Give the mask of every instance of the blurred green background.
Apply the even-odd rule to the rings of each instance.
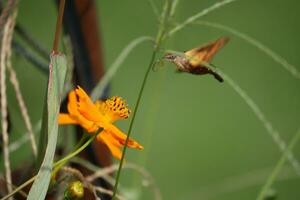
[[[226,82],[221,84],[210,76],[195,76],[188,74],[176,74],[174,65],[167,63],[162,68],[150,74],[134,126],[132,137],[145,146],[143,151],[129,150],[127,161],[141,164],[151,173],[161,191],[163,199],[170,200],[202,199],[243,200],[254,199],[281,155],[280,151],[262,124],[243,100]],[[215,58],[212,62],[239,84],[259,106],[269,120],[279,132],[283,140],[288,142],[300,126],[300,80],[295,78],[281,66],[256,48],[227,32],[198,25],[191,25],[182,30],[169,39],[166,48],[178,51],[183,51],[225,35],[230,37],[231,41]],[[219,9],[200,19],[230,26],[253,37],[262,42],[291,63],[300,71],[299,20],[300,2],[295,0],[240,0]],[[147,0],[116,1],[102,0],[97,2],[98,15],[106,68],[110,66],[121,51],[131,40],[143,35],[155,36],[158,28],[157,21]],[[114,77],[111,86],[110,94],[124,97],[132,109],[151,56],[152,46],[146,43],[137,47],[131,54]],[[20,2],[18,22],[31,32],[34,37],[50,50],[54,35],[56,16],[56,7],[53,1],[41,1],[28,0]],[[37,123],[41,115],[47,77],[20,56],[14,56],[14,62],[33,124]],[[279,200],[300,200],[300,180],[287,162],[286,166],[272,188],[277,194]],[[132,199],[140,193],[140,199],[153,199],[153,195],[148,189],[140,188],[141,180],[135,171],[123,170],[121,183]],[[179,22],[216,2],[209,0],[180,0],[174,18]],[[16,102],[13,91],[9,88],[9,104],[12,115],[14,139],[18,138],[25,130]],[[12,154],[18,158],[13,165],[18,166],[30,155],[22,148]],[[119,123],[121,129],[127,132],[130,119]],[[292,151],[300,161],[300,145]],[[160,9],[163,1],[156,1]]]

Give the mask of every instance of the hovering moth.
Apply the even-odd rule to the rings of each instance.
[[[226,37],[222,37],[215,41],[206,45],[194,48],[188,51],[187,51],[180,55],[179,54],[167,53],[164,57],[164,59],[174,63],[176,65],[177,71],[200,75],[209,74],[213,75],[218,81],[223,82],[223,78],[212,69],[208,67],[205,66],[205,62],[206,63],[210,64],[212,59],[217,52],[230,40]]]

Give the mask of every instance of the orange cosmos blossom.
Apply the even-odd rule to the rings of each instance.
[[[85,129],[90,133],[96,132],[99,128],[103,128],[103,131],[97,136],[97,140],[103,142],[107,146],[114,157],[121,159],[122,153],[123,152],[119,149],[125,145],[126,135],[120,130],[115,126],[112,123],[120,119],[124,119],[128,118],[130,111],[126,106],[125,102],[119,97],[115,96],[105,101],[96,101],[94,104],[92,101],[82,88],[78,86],[76,89],[70,92],[68,98],[68,103],[67,108],[69,113],[60,113],[58,120],[59,124],[78,124]],[[128,147],[139,149],[144,149],[141,145],[135,141],[129,138]]]

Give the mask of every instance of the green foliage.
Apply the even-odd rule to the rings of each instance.
[[[167,34],[168,46],[179,52],[218,37],[224,33],[198,26],[190,26],[207,13],[217,9],[212,15],[208,16],[210,20],[220,21],[216,23],[201,22],[201,24],[227,31],[233,35],[230,44],[213,62],[229,75],[222,86],[217,84],[208,77],[197,77],[185,74],[174,74],[171,65],[150,74],[146,89],[144,82],[142,88],[143,94],[133,132],[140,133],[136,137],[149,138],[141,134],[149,132],[145,126],[148,112],[153,112],[152,97],[156,95],[152,82],[162,70],[169,73],[159,84],[163,89],[160,99],[160,109],[151,115],[155,123],[151,129],[153,137],[150,142],[140,140],[142,144],[147,144],[143,152],[130,152],[128,160],[135,160],[139,155],[149,162],[144,164],[154,175],[165,199],[202,199],[254,199],[265,176],[271,173],[270,166],[273,166],[280,154],[277,148],[289,140],[291,134],[298,125],[299,111],[299,84],[288,74],[275,67],[273,62],[268,63],[265,53],[299,79],[297,35],[298,29],[287,23],[297,24],[294,16],[300,4],[293,0],[285,2],[279,1],[237,1],[231,0],[219,1],[215,4],[210,1],[196,1],[187,2],[175,0],[171,8],[170,32],[160,32],[161,35]],[[102,80],[94,90],[92,95],[94,100],[101,95],[108,83],[112,83],[111,94],[128,96],[128,103],[133,107],[143,75],[150,55],[145,53],[147,49],[143,47],[132,56],[127,55],[140,44],[151,39],[146,37],[135,37],[156,31],[155,22],[159,22],[162,27],[162,16],[159,16],[160,9],[154,4],[159,1],[149,0],[158,21],[153,20],[153,14],[146,9],[136,9],[133,13],[132,5],[140,8],[146,2],[136,1],[132,4],[121,2],[116,6],[109,1],[98,2],[104,40],[106,59],[111,64]],[[46,168],[41,167],[38,176],[45,176],[45,182],[39,178],[35,181],[44,184],[42,190],[45,194],[49,181],[49,170],[51,173],[54,149],[48,145],[55,144],[55,134],[49,130],[48,112],[45,112],[46,117],[43,124],[40,146],[40,160],[48,163]],[[289,177],[275,184],[276,195],[267,198],[298,198],[299,178],[291,171]],[[283,146],[284,153],[265,185],[262,193],[267,193],[275,181],[280,170],[286,159],[292,160],[300,157],[296,150],[294,157],[290,157],[291,147],[287,149]],[[32,27],[33,31],[47,42],[51,40],[41,29]],[[31,91],[38,76],[34,76],[27,89],[27,98],[32,98]],[[262,52],[248,49],[244,42],[237,40],[234,35],[257,47]],[[34,115],[39,115],[37,100],[33,99],[29,104],[32,108]],[[70,154],[67,158],[57,162],[54,167],[65,164],[74,154]],[[255,114],[253,115],[232,89],[238,93]],[[35,19],[23,18],[19,19],[31,26]],[[132,41],[121,52],[116,60],[115,55],[128,41]],[[179,18],[185,16],[181,23],[173,25],[175,16]],[[160,63],[159,56],[153,55],[151,62]],[[130,174],[128,179],[124,179],[124,187],[130,187]],[[140,199],[153,199],[143,191]],[[25,10],[30,9],[29,5],[39,5],[39,2],[32,2],[22,6],[28,6]],[[266,133],[270,133],[277,146],[273,145]],[[228,24],[240,30],[236,30],[221,24]],[[233,181],[235,176],[243,177],[238,181]],[[113,8],[118,15],[110,15]],[[36,182],[32,190],[38,191]],[[235,3],[220,9],[224,4]],[[25,72],[21,79],[27,81]],[[205,188],[210,195],[206,196]],[[124,31],[124,23],[128,31]],[[130,124],[130,132],[134,125]],[[259,198],[266,198],[265,194]],[[141,98],[140,93],[137,104]],[[284,134],[278,134],[277,130]],[[174,192],[174,188],[180,189]],[[38,194],[33,194],[38,198]]]
[[[41,165],[40,169],[34,182],[29,192],[28,199],[31,200],[44,199],[48,190],[48,186],[50,182],[52,169],[54,156],[56,147],[58,131],[58,117],[60,105],[61,95],[62,97],[67,66],[66,59],[64,55],[59,55],[55,54],[51,55],[50,68],[48,84],[47,97],[45,101],[46,107],[45,105],[46,110],[43,117],[43,124],[42,128],[41,137],[47,137],[47,140],[41,140],[43,143],[39,145],[41,149],[45,149],[45,155],[40,154],[40,156],[43,156],[43,161]],[[38,152],[44,152],[43,150]]]

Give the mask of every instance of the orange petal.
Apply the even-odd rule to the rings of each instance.
[[[76,90],[76,94],[77,94],[79,99],[78,104],[78,109],[81,114],[87,119],[94,122],[98,122],[98,125],[100,125],[100,127],[104,127],[105,124],[108,123],[107,119],[101,114],[97,107],[91,100],[89,97],[82,88],[78,86],[78,87]]]
[[[68,96],[68,105],[67,105],[69,113],[70,118],[71,118],[78,124],[79,124],[85,129],[89,132],[93,132],[97,131],[99,127],[92,121],[90,121],[83,116],[78,110],[78,106],[76,94],[75,90],[74,90],[70,92]],[[68,120],[70,121],[70,119],[68,119],[64,116],[65,119],[61,119],[66,121],[67,124]]]
[[[118,140],[120,144],[125,145],[125,140],[126,142],[127,135],[124,133],[119,129],[115,126],[114,125],[110,125],[108,129],[106,129],[110,134],[113,137],[117,140]],[[131,148],[142,149],[143,149],[143,146],[142,146],[137,142],[134,140],[130,138],[129,138],[127,146]]]
[[[70,116],[69,114],[61,113],[60,113],[58,117],[58,123],[61,124],[78,124],[78,121]]]
[[[97,140],[103,142],[108,148],[114,157],[115,157],[120,160],[122,156],[122,151],[120,149],[120,145],[117,143],[116,142],[107,132],[103,131],[97,136]]]
[[[67,107],[68,111],[70,114],[70,115],[77,116],[79,114],[77,106],[77,100],[75,91],[74,90],[70,92],[68,96],[68,103]]]

